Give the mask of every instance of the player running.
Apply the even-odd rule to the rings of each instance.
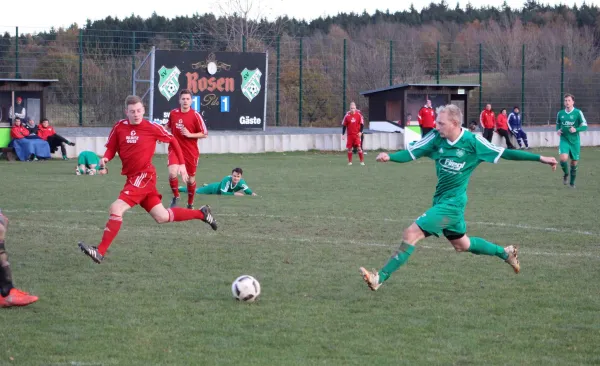
[[[100,243],[97,247],[85,245],[82,241],[79,245],[80,249],[97,263],[102,263],[107,250],[117,235],[121,226],[123,213],[138,204],[152,216],[158,224],[176,221],[201,220],[209,224],[213,230],[217,230],[217,224],[211,213],[210,206],[203,206],[198,210],[179,208],[172,208],[166,209],[161,202],[162,196],[156,188],[156,168],[151,164],[157,141],[171,144],[177,156],[178,161],[184,161],[181,149],[173,136],[160,125],[151,123],[143,118],[145,111],[141,98],[137,96],[128,96],[125,102],[127,119],[121,120],[114,125],[109,135],[104,155],[101,160],[101,165],[106,165],[118,153],[122,162],[122,169],[121,174],[127,177],[126,183],[117,200],[112,203],[109,209],[109,217]],[[188,177],[185,165],[178,165],[178,172],[185,181]]]
[[[352,165],[353,148],[356,148],[358,152],[361,164],[364,165],[364,156],[361,145],[361,138],[364,127],[364,119],[360,111],[357,110],[355,102],[350,102],[350,111],[347,112],[342,122],[342,138],[347,131],[347,142],[346,144],[348,160],[348,165]]]
[[[426,156],[435,161],[438,181],[433,199],[433,206],[404,231],[401,246],[380,271],[369,271],[361,266],[360,273],[371,290],[375,291],[402,265],[406,262],[413,251],[417,242],[431,235],[438,237],[442,234],[448,239],[457,252],[469,252],[479,255],[497,256],[512,266],[515,273],[519,273],[520,269],[516,246],[511,245],[504,248],[478,237],[467,237],[466,232],[466,224],[464,220],[464,212],[467,202],[467,189],[470,177],[476,167],[482,162],[497,163],[499,159],[537,161],[551,166],[555,171],[557,163],[555,158],[542,156],[523,151],[505,149],[490,143],[484,138],[461,128],[463,117],[461,110],[455,105],[447,105],[439,112],[436,129],[421,140],[409,146],[407,150],[402,150],[390,155],[384,153],[378,154],[377,161],[382,162],[392,161],[400,163],[404,163]]]
[[[180,108],[174,109],[170,112],[167,126],[170,130],[180,146],[183,154],[183,162],[178,160],[172,145],[168,146],[168,160],[169,182],[173,195],[170,207],[176,207],[180,197],[178,187],[178,164],[185,164],[188,175],[188,179],[184,181],[187,185],[188,197],[187,208],[193,208],[194,197],[196,186],[195,176],[200,154],[198,143],[198,139],[206,138],[208,133],[204,122],[200,114],[191,108],[192,98],[191,90],[183,89],[179,94],[179,98]]]
[[[3,215],[0,209],[0,308],[16,306],[25,306],[37,301],[38,297],[27,293],[14,287],[12,279],[12,274],[10,264],[8,261],[8,254],[5,248],[5,240],[8,223],[8,219]]]
[[[242,177],[243,171],[241,168],[234,168],[231,175],[224,177],[221,182],[216,182],[204,185],[204,186],[196,189],[196,194],[213,195],[213,194],[220,195],[225,195],[246,196],[244,195],[258,196],[248,186]],[[186,192],[188,191],[186,187],[179,187],[179,192]]]
[[[560,163],[563,173],[563,184],[567,185],[567,179],[569,178],[568,163],[568,159],[571,159],[570,177],[569,186],[575,189],[575,181],[578,168],[578,163],[580,156],[580,137],[579,133],[587,130],[587,123],[582,111],[574,107],[574,95],[566,93],[564,97],[564,104],[565,108],[557,113],[556,127],[557,133],[560,137],[559,148],[559,155]]]

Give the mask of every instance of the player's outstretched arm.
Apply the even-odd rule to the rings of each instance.
[[[524,151],[514,150],[505,149],[502,154],[501,158],[506,160],[527,161],[538,161],[544,164],[550,165],[553,171],[556,170],[557,162],[554,157],[548,157]]]
[[[391,154],[385,153],[381,153],[377,156],[376,161],[381,162],[386,162],[391,161],[399,163],[404,163],[409,162],[413,160],[413,158],[410,153],[406,150],[401,150],[399,151]]]

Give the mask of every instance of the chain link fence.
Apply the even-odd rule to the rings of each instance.
[[[504,107],[510,112],[515,105],[521,108],[525,125],[554,124],[557,111],[562,107],[562,95],[567,92],[575,94],[577,107],[583,110],[589,122],[598,121],[600,108],[596,102],[595,90],[600,84],[600,60],[594,47],[585,46],[585,42],[571,42],[563,44],[551,41],[515,44],[505,47],[459,39],[454,43],[435,42],[438,35],[412,31],[407,25],[390,26],[389,30],[365,28],[355,35],[334,27],[327,35],[319,33],[299,39],[286,36],[228,40],[201,33],[166,33],[122,31],[92,31],[74,28],[41,34],[28,33],[26,28],[0,28],[0,78],[43,79],[58,79],[48,90],[46,115],[57,126],[109,126],[124,115],[122,104],[125,96],[133,92],[133,71],[141,66],[152,48],[167,50],[191,50],[269,52],[267,122],[269,126],[304,126],[323,127],[338,126],[351,101],[355,101],[360,109],[368,116],[368,102],[359,92],[404,83],[459,84],[480,84],[471,93],[468,114],[469,120],[477,120],[481,109],[489,102],[497,113]],[[151,71],[147,62],[140,70],[140,75],[148,75]],[[146,87],[139,85],[136,93],[143,94]]]

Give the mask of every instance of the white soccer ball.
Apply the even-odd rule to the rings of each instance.
[[[232,286],[232,293],[234,298],[240,301],[247,302],[253,302],[260,296],[261,290],[260,283],[253,277],[249,275],[242,275],[233,281]]]

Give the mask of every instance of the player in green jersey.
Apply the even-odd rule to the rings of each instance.
[[[446,105],[438,114],[436,128],[406,150],[399,151],[393,154],[382,153],[377,156],[377,161],[382,162],[392,161],[400,163],[404,163],[426,156],[435,161],[436,170],[438,181],[433,199],[433,206],[404,231],[401,246],[380,271],[369,271],[362,267],[360,269],[361,275],[373,292],[408,260],[418,241],[433,234],[437,237],[443,234],[450,242],[457,252],[470,252],[474,254],[496,256],[510,264],[516,274],[520,269],[516,246],[508,246],[504,248],[481,238],[467,236],[464,212],[467,202],[467,189],[470,177],[476,167],[482,162],[497,163],[500,159],[537,161],[549,165],[556,171],[557,160],[553,158],[516,150],[509,150],[492,144],[482,137],[462,128],[463,115],[460,109],[453,105]]]
[[[78,161],[76,171],[76,175],[83,175],[87,174],[89,175],[100,174],[102,175],[107,174],[108,170],[105,166],[100,165],[100,159],[96,153],[89,151],[82,151],[78,156]]]
[[[216,182],[204,185],[204,186],[196,189],[196,194],[203,194],[230,195],[240,196],[249,195],[256,196],[256,193],[253,192],[242,178],[243,170],[240,168],[236,168],[232,170],[232,174],[223,178],[220,182]],[[179,188],[179,192],[187,192],[187,188],[180,186]]]
[[[563,173],[563,184],[567,185],[567,181],[569,176],[568,165],[568,159],[571,158],[570,179],[569,184],[571,188],[575,188],[575,181],[578,168],[578,163],[580,156],[580,139],[579,132],[587,131],[587,123],[582,111],[574,107],[574,95],[566,93],[564,97],[564,104],[565,108],[557,113],[556,127],[557,133],[560,137],[559,148],[559,155],[560,163]]]

